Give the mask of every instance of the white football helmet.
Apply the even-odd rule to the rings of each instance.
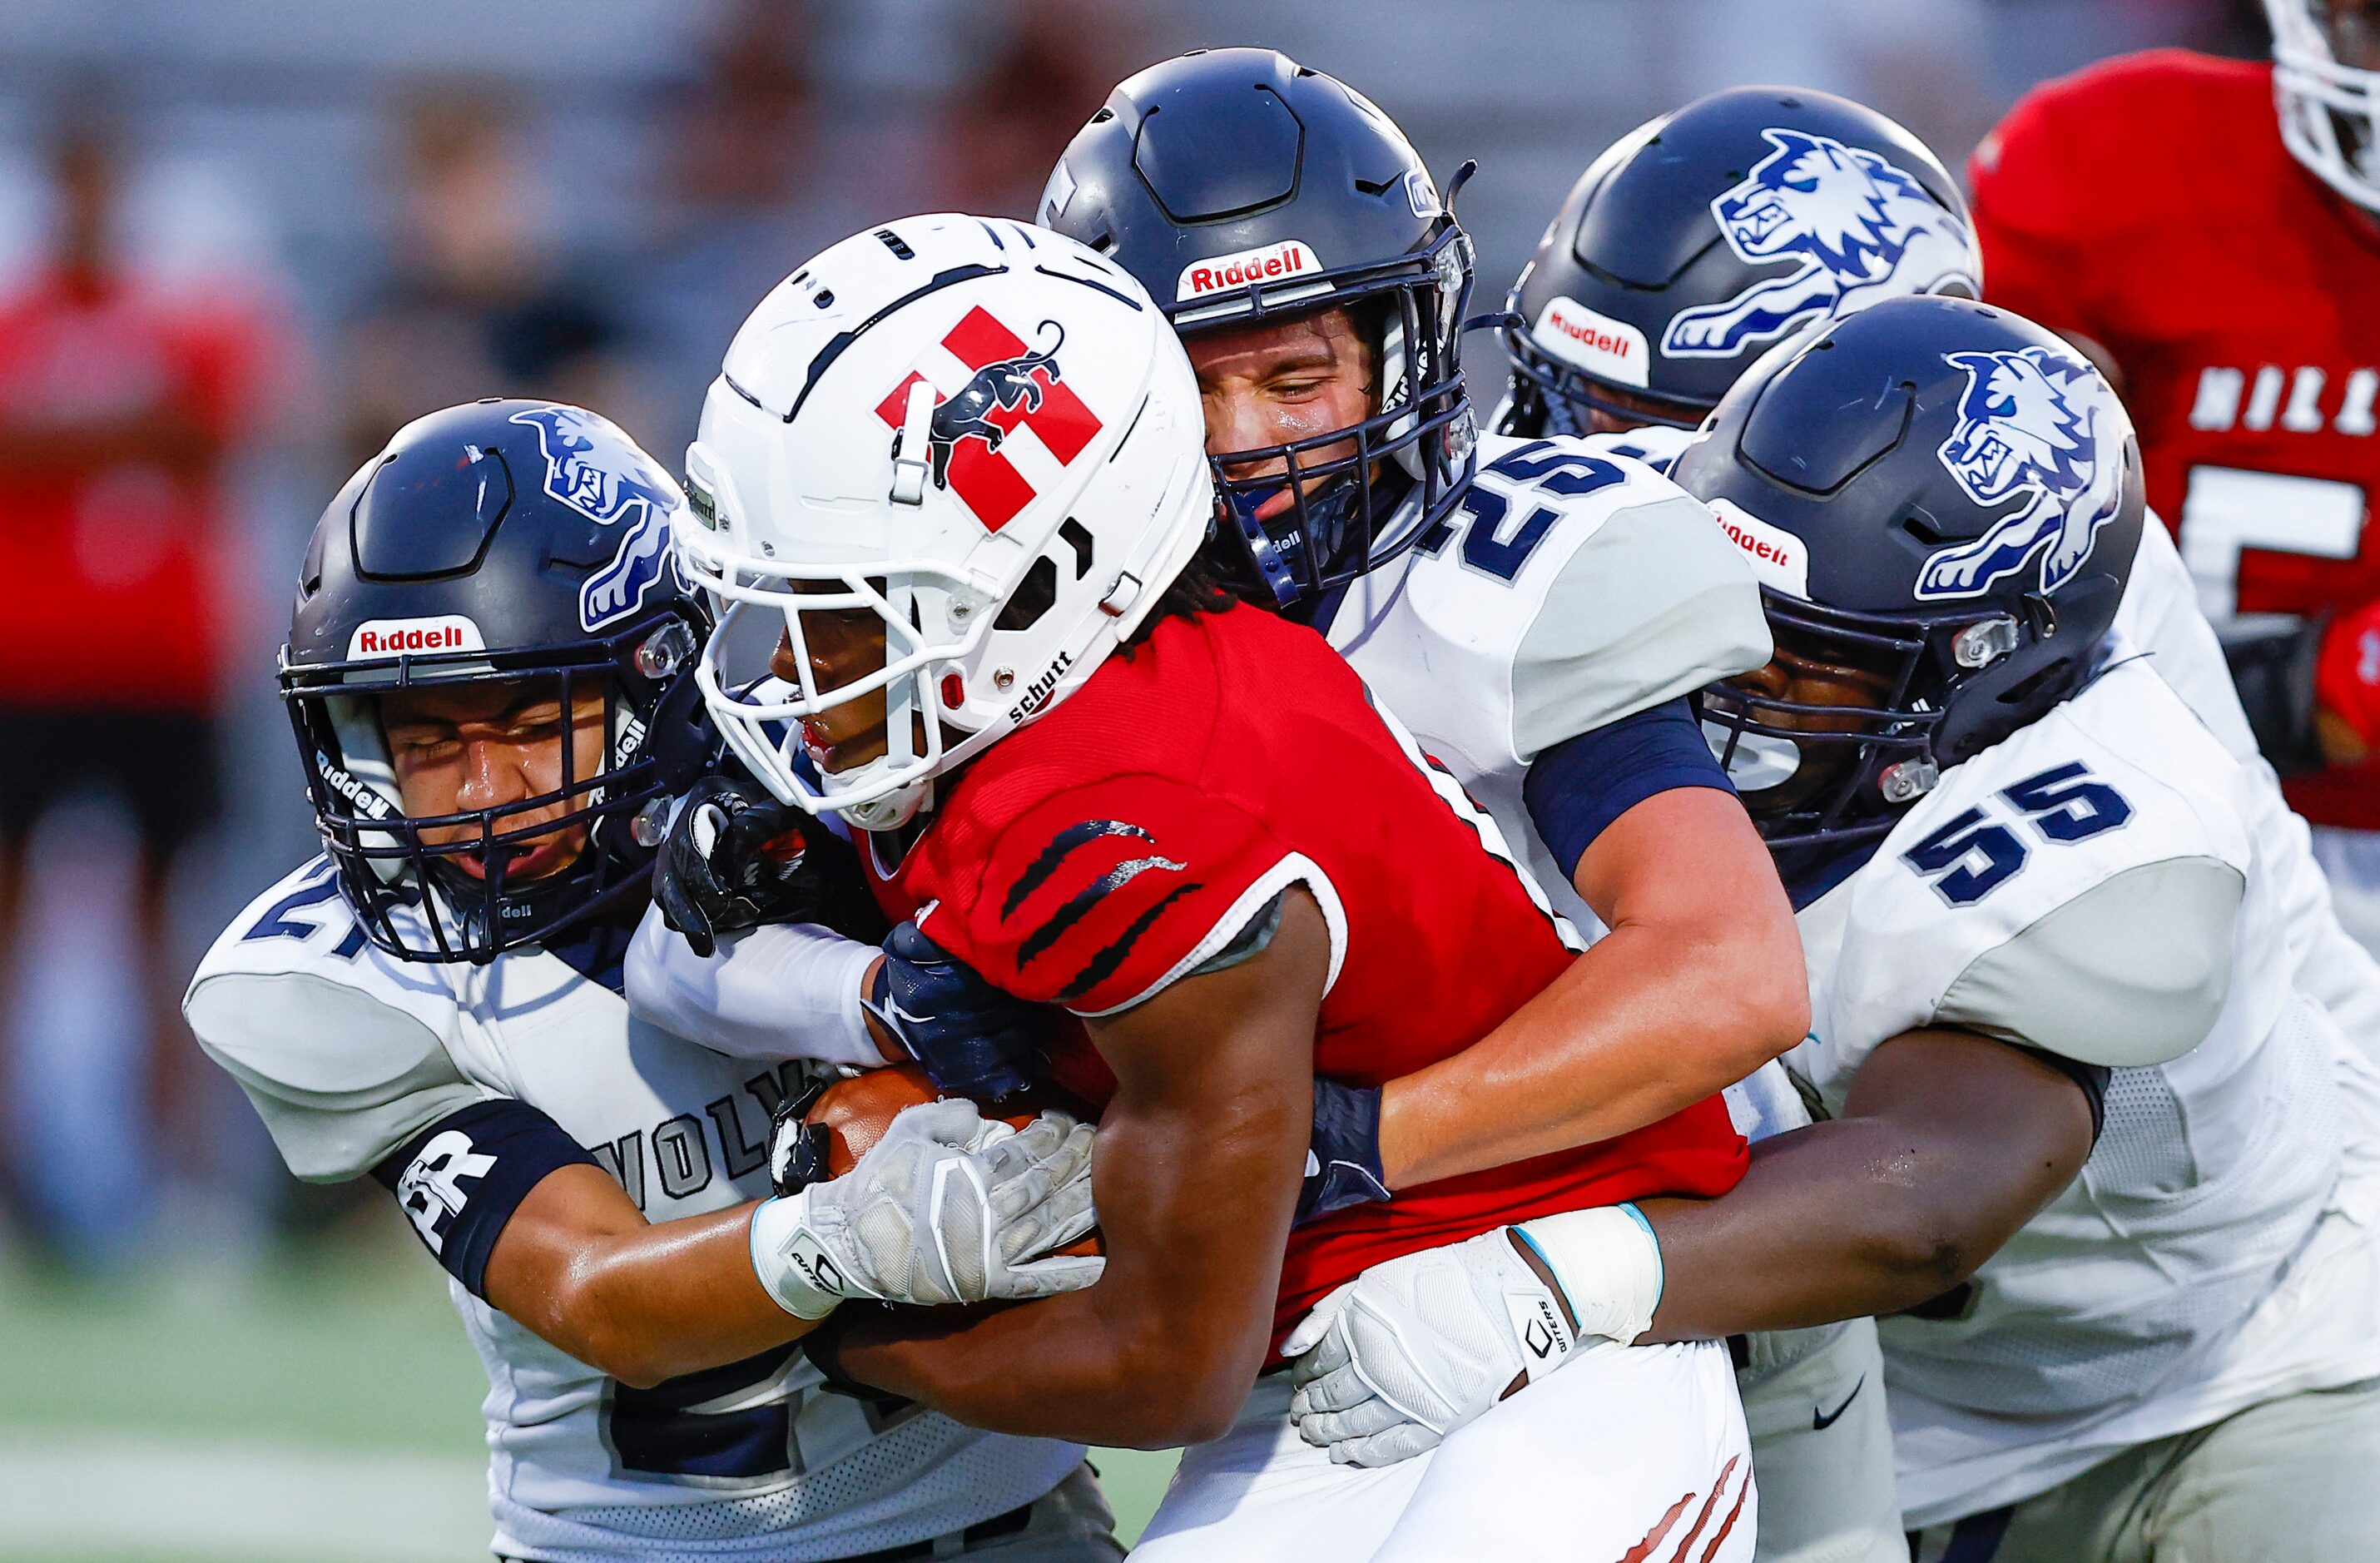
[[[2284,143],[2304,165],[2346,198],[2370,210],[2380,211],[2380,71],[2355,61],[2380,61],[2380,33],[2360,7],[2336,8],[2330,0],[2265,0],[2275,40],[2275,88]]]
[[[1196,378],[1167,319],[1126,273],[1075,241],[1012,221],[942,214],[903,219],[833,245],[773,290],[741,327],[710,389],[687,463],[691,506],[674,527],[682,568],[717,599],[722,614],[697,672],[703,696],[730,747],[781,800],[874,830],[898,827],[929,799],[932,781],[1063,699],[1138,625],[1205,539],[1214,510]],[[805,736],[805,721],[881,693],[883,757],[829,771]],[[881,667],[821,688],[811,641],[826,614],[847,630],[856,612],[883,635]],[[798,684],[774,678],[766,663],[781,632],[790,641]]]

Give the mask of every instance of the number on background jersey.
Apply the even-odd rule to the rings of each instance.
[[[1969,808],[1900,855],[1949,904],[1962,906],[1976,903],[2022,870],[2030,852],[2012,822],[1995,819],[1982,807]],[[2133,808],[2113,787],[2091,778],[2085,765],[2073,761],[2015,782],[1996,794],[2049,843],[2079,842],[2120,826],[2131,818]]]
[[[2368,503],[2364,490],[2355,484],[2199,465],[2192,470],[2178,530],[2180,551],[2199,590],[2202,609],[2218,621],[2238,614],[2238,575],[2246,550],[2348,562],[2360,554]]]

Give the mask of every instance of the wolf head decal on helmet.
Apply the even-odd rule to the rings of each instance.
[[[1850,101],[1810,91],[1744,87],[1711,95],[1639,128],[1596,160],[1570,193],[1513,290],[1505,340],[1514,369],[1504,431],[1530,436],[1657,423],[1693,428],[1763,350],[1795,332],[1890,297],[1932,292],[1974,297],[1980,291],[1980,251],[1959,186],[1917,139],[1888,118]]]
[[[2095,671],[2140,540],[2144,511],[2138,444],[2128,414],[2097,372],[2056,336],[2011,313],[1961,299],[1907,298],[1888,302],[1772,351],[1730,394],[1673,469],[1679,483],[1711,505],[1759,574],[1778,654],[1767,668],[1706,689],[1699,697],[1706,728],[1772,848],[1781,850],[1877,837],[1947,769],[2006,737],[2072,694]]]

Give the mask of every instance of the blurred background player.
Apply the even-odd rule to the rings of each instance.
[[[2350,1555],[2371,1534],[2380,1263],[2370,1223],[2380,1187],[2380,1078],[2291,973],[2290,880],[2265,860],[2252,806],[2257,784],[2112,626],[2143,518],[2138,456],[2119,404],[2078,354],[2037,326],[1970,302],[1886,302],[1755,365],[1679,464],[1680,482],[1760,541],[1777,661],[1704,693],[1701,711],[1800,899],[1816,1012],[1813,1036],[1788,1059],[1828,1121],[1760,1143],[1746,1183],[1716,1203],[1645,1206],[1662,1245],[1664,1290],[1649,1339],[1807,1325],[1848,1312],[1882,1319],[1902,1500],[1923,1559],[2153,1559]],[[1467,1341],[1478,1321],[1376,1273],[1300,1366],[1316,1431],[1353,1445],[1393,1434],[1390,1402],[1434,1313]],[[1586,1312],[1635,1293],[1632,1266],[1591,1263],[1560,1278]],[[2051,415],[2070,438],[2012,470],[1995,453],[2034,445]]]
[[[2075,338],[2114,372],[2141,425],[2153,506],[2175,532],[2205,612],[2229,644],[2249,715],[2294,805],[2310,820],[2346,927],[2369,947],[2380,937],[2380,769],[2371,758],[2380,722],[2380,545],[2369,532],[2370,495],[2380,479],[2380,336],[2362,301],[2380,276],[2379,17],[2362,0],[2267,0],[2276,63],[2255,64],[2164,51],[2119,59],[2036,90],[1979,147],[1971,173],[1988,269],[1987,294]]]
[[[125,127],[102,91],[58,122],[47,151],[55,200],[54,235],[37,268],[0,298],[0,971],[14,963],[28,839],[56,805],[96,793],[123,810],[137,832],[129,929],[101,931],[129,966],[120,1005],[139,1035],[132,1101],[104,1109],[137,1125],[130,1155],[55,1073],[27,1073],[19,1088],[51,1092],[56,1112],[23,1116],[7,1162],[27,1198],[18,1211],[72,1259],[90,1264],[124,1258],[161,1181],[181,1181],[209,1166],[208,1123],[186,1036],[173,1012],[169,885],[181,851],[213,823],[221,800],[225,658],[237,637],[238,522],[232,468],[253,430],[279,335],[255,301],[236,289],[172,287],[133,266],[127,220]],[[91,1133],[55,1138],[62,1112]],[[92,635],[102,623],[125,626],[126,635]],[[34,979],[30,950],[18,971]]]
[[[452,1280],[451,1295],[485,1363],[494,1548],[504,1559],[879,1557],[889,1548],[1083,1563],[1121,1556],[1077,1447],[979,1434],[929,1413],[825,1393],[791,1345],[845,1297],[944,1303],[1038,1295],[1096,1277],[1096,1260],[1020,1261],[1089,1227],[1088,1131],[1046,1117],[1018,1133],[956,1101],[912,1109],[844,1178],[771,1200],[770,1123],[828,1059],[755,1066],[634,1021],[619,996],[621,954],[646,900],[653,821],[717,754],[691,675],[708,617],[678,583],[666,550],[680,491],[613,425],[564,405],[487,399],[413,421],[333,500],[302,563],[283,683],[326,851],[256,899],[202,962],[185,1005],[204,1048],[246,1091],[294,1174],[317,1182],[372,1179],[387,1189]]]

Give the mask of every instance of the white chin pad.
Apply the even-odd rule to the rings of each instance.
[[[1800,769],[1803,754],[1798,745],[1789,739],[1750,732],[1738,735],[1731,728],[1706,721],[1703,732],[1715,756],[1725,757],[1731,740],[1736,747],[1727,765],[1728,777],[1741,793],[1756,793],[1783,784]]]

